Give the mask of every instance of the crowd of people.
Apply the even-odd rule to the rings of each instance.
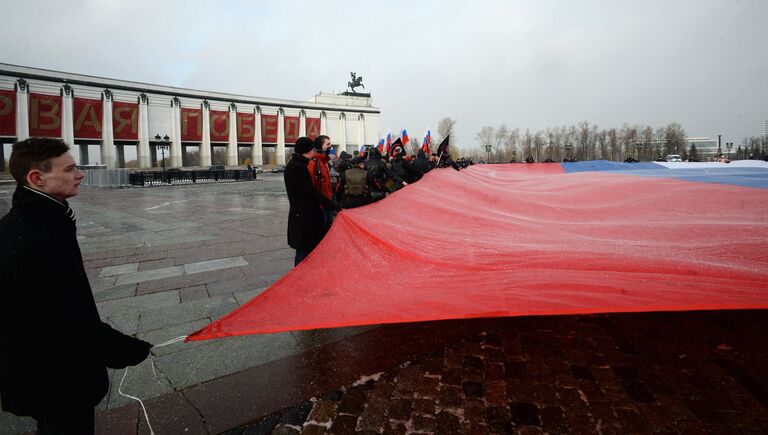
[[[331,225],[336,213],[343,208],[354,208],[373,203],[410,184],[418,182],[426,173],[436,168],[449,167],[459,170],[472,164],[471,160],[461,158],[461,164],[454,162],[449,154],[443,152],[428,154],[422,149],[414,155],[408,155],[399,139],[392,146],[390,151],[382,153],[377,147],[368,147],[350,154],[343,150],[337,159],[332,159],[330,137],[321,135],[312,140],[306,137],[299,138],[295,143],[293,156],[286,166],[284,178],[290,204],[288,227],[288,244],[296,251],[295,264],[299,264],[320,242]]]

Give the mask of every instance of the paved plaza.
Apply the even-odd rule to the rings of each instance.
[[[665,432],[768,433],[768,312],[755,311],[624,314],[443,321],[260,335],[171,345],[153,349],[156,374],[149,360],[128,371],[123,390],[145,400],[155,433],[297,434],[338,433],[634,433]],[[237,183],[110,190],[84,190],[71,203],[77,215],[78,235],[101,318],[122,331],[157,344],[190,333],[250,300],[292,268],[294,251],[286,247],[285,232],[288,205],[281,174],[264,174],[263,180]],[[124,370],[110,371],[112,387],[97,412],[97,434],[150,433],[137,404],[116,391]],[[34,421],[0,413],[0,434],[33,432]],[[0,214],[9,208],[13,185],[0,185]],[[65,400],[68,392],[50,391]]]
[[[193,332],[251,299],[292,268],[294,251],[287,247],[285,235],[288,203],[281,174],[266,174],[262,180],[249,182],[149,188],[107,189],[84,189],[70,202],[77,215],[79,241],[97,305],[103,320],[120,330],[156,344]],[[349,329],[326,332],[273,334],[171,345],[153,350],[157,377],[148,361],[129,371],[125,391],[143,399],[156,397],[294,354],[303,349],[344,337],[365,329]],[[118,395],[117,388],[124,370],[110,371],[113,388],[97,409],[103,411],[122,407],[134,401]],[[34,429],[34,421],[0,413],[0,433],[17,433]],[[9,210],[14,184],[2,184],[0,188],[0,214]],[[65,399],[66,392],[51,392]]]

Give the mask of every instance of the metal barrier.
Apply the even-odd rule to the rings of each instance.
[[[129,176],[129,183],[134,186],[144,186],[179,185],[224,182],[251,181],[260,179],[260,174],[256,174],[254,171],[240,170],[209,170],[185,171],[177,170],[179,171],[151,172],[132,172]]]
[[[125,187],[129,185],[129,169],[82,169],[81,172],[85,174],[85,178],[81,182],[81,186],[88,187]]]

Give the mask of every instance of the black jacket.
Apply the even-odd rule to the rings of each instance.
[[[313,187],[312,181],[307,166],[310,160],[300,154],[294,153],[292,158],[286,166],[284,176],[284,180],[290,205],[287,234],[289,247],[308,253],[312,251],[322,239],[325,234],[324,216],[320,205],[333,210],[339,210],[338,206]]]
[[[429,172],[432,169],[424,151],[420,150],[419,149],[416,160],[411,164],[414,174],[414,181],[417,181],[421,179],[425,173]]]
[[[18,415],[26,415],[34,417],[66,415],[73,411],[82,412],[97,405],[108,391],[107,367],[120,368],[142,362],[149,353],[151,344],[120,333],[101,321],[93,297],[77,240],[75,222],[66,215],[69,206],[23,187],[16,187],[11,210],[0,221],[0,394],[3,409]]]
[[[371,149],[369,158],[365,162],[365,168],[368,173],[371,180],[369,183],[372,192],[387,192],[386,182],[391,179],[395,184],[402,184],[404,180],[403,180],[392,171],[381,158],[381,155],[377,149]]]

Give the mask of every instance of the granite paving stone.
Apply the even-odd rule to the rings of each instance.
[[[108,409],[113,409],[132,404],[134,400],[123,396],[119,394],[119,385],[125,374],[125,379],[123,383],[122,391],[126,394],[142,398],[150,398],[173,392],[174,389],[168,380],[157,367],[153,372],[152,363],[152,359],[149,358],[140,364],[123,369],[109,369],[111,381],[111,387],[108,396]]]
[[[100,302],[109,300],[118,299],[136,296],[136,292],[137,284],[127,284],[96,291],[95,290],[93,294],[95,302]]]
[[[138,264],[138,271],[144,271],[162,268],[165,267],[173,266],[173,258],[164,257],[166,258],[143,261]]]
[[[240,278],[243,274],[240,268],[229,268],[227,269],[217,270],[204,273],[179,276],[142,282],[138,284],[137,294],[141,295],[162,292],[179,289],[196,285],[200,285]]]
[[[161,307],[142,313],[139,323],[139,331],[144,332],[172,327],[176,325],[196,320],[207,318],[215,318],[238,307],[238,305],[233,297],[215,297]]]
[[[156,357],[156,364],[168,378],[175,389],[180,389],[248,368],[257,365],[276,360],[296,352],[296,344],[290,333],[236,337],[231,337],[221,340],[211,340],[207,344]],[[217,363],[211,365],[212,360]]]
[[[183,303],[209,298],[206,285],[196,285],[179,289],[180,300],[182,304]]]
[[[255,297],[265,291],[268,287],[262,287],[251,290],[241,291],[233,293],[236,300],[239,305],[242,305],[248,302]]]
[[[138,332],[139,312],[135,310],[116,314],[109,317],[102,315],[102,320],[116,329],[125,334],[132,335],[136,335]]]
[[[142,312],[147,312],[159,307],[177,305],[180,301],[178,291],[171,291],[161,293],[136,296],[137,297],[117,299],[100,302],[96,304],[100,314],[103,317],[109,317],[133,311]]]
[[[184,274],[184,268],[181,266],[171,266],[158,269],[144,271],[125,274],[117,277],[116,285],[122,285],[132,283],[138,283],[166,278],[175,277],[180,276]]]
[[[218,270],[243,266],[247,266],[250,264],[241,256],[236,257],[222,258],[186,264],[182,266],[186,274],[192,274]]]

